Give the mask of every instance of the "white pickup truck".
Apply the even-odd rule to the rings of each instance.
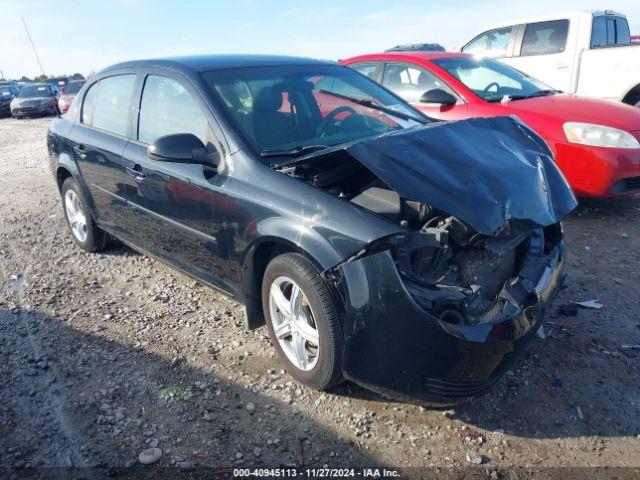
[[[461,50],[465,52],[498,59],[542,81],[556,89],[581,95],[619,101],[640,107],[640,45],[632,43],[627,19],[624,15],[608,10],[604,11],[574,12],[508,21],[484,27],[466,42]]]

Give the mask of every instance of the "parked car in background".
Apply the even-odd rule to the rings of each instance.
[[[423,43],[419,44],[404,44],[396,46],[385,51],[387,52],[410,51],[445,51],[445,49],[442,45],[435,43]]]
[[[479,396],[496,383],[542,324],[544,313],[562,285],[563,243],[559,220],[577,205],[544,140],[517,119],[506,117],[436,124],[389,91],[350,69],[330,62],[288,57],[220,55],[121,63],[91,77],[66,115],[52,121],[47,141],[53,173],[59,187],[70,232],[77,246],[87,251],[100,251],[110,235],[234,296],[246,305],[247,325],[255,329],[266,322],[272,342],[288,372],[304,385],[323,390],[347,378],[373,390],[400,398],[413,397],[435,404],[457,403]]]
[[[636,44],[640,44],[640,36],[631,36],[631,43]]]
[[[58,106],[61,113],[66,113],[74,99],[77,94],[85,83],[85,80],[75,80],[68,83],[61,91],[60,96],[58,100]]]
[[[505,115],[516,115],[543,137],[554,153],[556,161],[578,197],[590,196],[603,197],[640,192],[640,110],[624,104],[563,94],[509,66],[495,60],[459,53],[406,52],[364,55],[345,60],[341,62],[374,79],[430,117],[442,120],[454,120],[475,117],[489,117]]]
[[[69,83],[70,79],[69,77],[56,77],[54,78],[50,78],[45,80],[44,83],[49,83],[47,84],[55,85],[60,91]]]
[[[48,83],[41,83],[39,84],[29,84],[23,87],[16,96],[10,103],[11,114],[18,119],[23,117],[41,115],[54,115],[59,113],[57,101],[59,92],[56,86]]]
[[[623,14],[608,11],[574,12],[501,22],[484,27],[464,44],[461,51],[479,56],[495,58],[532,76],[559,90],[582,95],[623,102],[631,105],[640,106],[640,48],[632,43],[627,19]]]
[[[10,82],[0,82],[0,116],[10,116],[11,114],[10,106],[11,102],[19,92],[19,88],[16,83]]]

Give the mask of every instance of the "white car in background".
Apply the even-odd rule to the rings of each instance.
[[[498,59],[542,81],[556,89],[581,95],[619,101],[640,107],[640,46],[632,42],[627,18],[618,12],[608,11],[572,12],[502,22],[484,27],[467,41],[460,50],[466,53]]]

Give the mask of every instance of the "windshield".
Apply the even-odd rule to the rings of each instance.
[[[486,58],[458,57],[431,60],[437,65],[445,70],[480,97],[489,102],[497,102],[509,97],[514,100],[556,93],[552,88],[533,78],[526,76],[521,72],[495,60]]]
[[[77,94],[84,84],[84,82],[70,82],[64,89],[63,93],[66,94]]]
[[[291,150],[300,154],[310,151],[306,147],[320,148],[416,126],[420,124],[406,116],[411,116],[427,120],[417,111],[383,89],[376,83],[348,68],[335,65],[308,65],[304,66],[282,66],[230,69],[207,72],[202,75],[209,88],[220,101],[227,115],[254,145],[262,153]],[[358,104],[364,100],[371,101],[369,105]],[[396,117],[393,112],[398,112],[403,118]]]
[[[0,86],[0,96],[8,96],[12,94],[11,89],[7,86]]]
[[[48,86],[38,85],[33,85],[29,86],[24,86],[16,97],[23,98],[46,97],[51,96],[50,90]]]

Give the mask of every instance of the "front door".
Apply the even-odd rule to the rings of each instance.
[[[137,137],[125,147],[125,181],[130,214],[128,225],[135,235],[135,243],[142,249],[230,293],[234,293],[225,279],[228,239],[225,227],[226,217],[226,196],[222,190],[223,177],[215,168],[201,165],[157,161],[148,158],[147,147],[161,136],[179,133],[192,133],[206,144],[211,143],[221,152],[221,148],[191,90],[175,79],[157,75],[148,75],[144,83],[140,104]]]
[[[75,125],[69,135],[73,145],[73,153],[85,184],[91,194],[94,220],[103,228],[126,236],[121,229],[123,219],[126,215],[126,200],[123,188],[123,152],[128,142],[130,118],[129,113],[136,77],[133,73],[104,78],[93,84],[84,96],[80,122]]]

